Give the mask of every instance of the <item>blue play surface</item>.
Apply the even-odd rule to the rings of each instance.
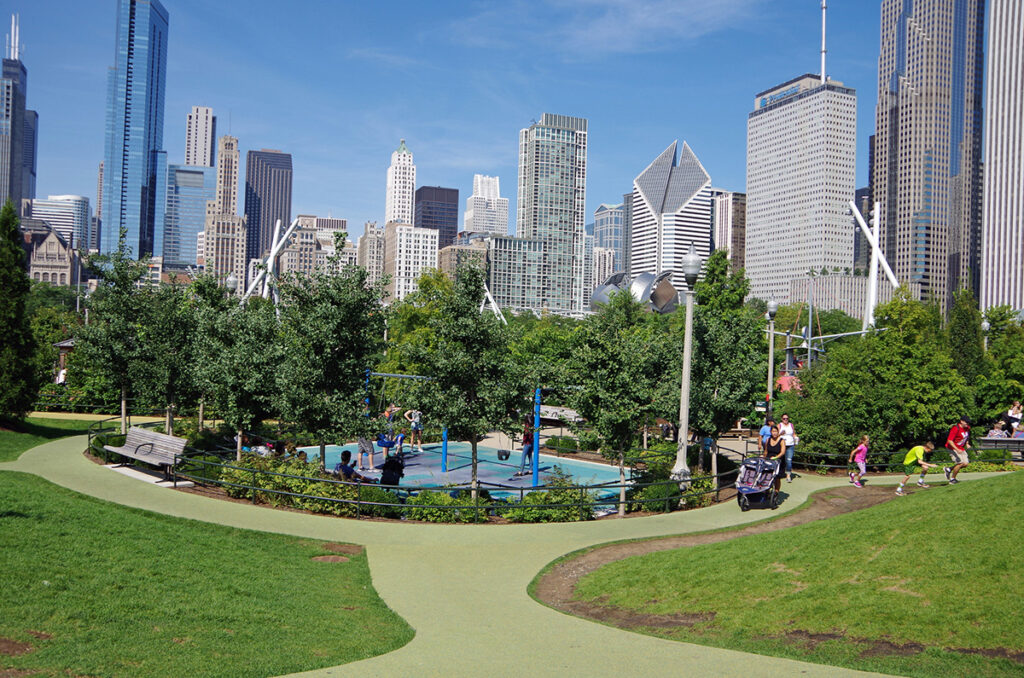
[[[400,485],[404,487],[415,487],[457,485],[469,485],[471,481],[471,445],[465,442],[448,442],[447,472],[442,472],[441,443],[423,445],[423,451],[413,453],[409,445],[405,446],[405,474]],[[508,492],[518,494],[521,489],[533,487],[530,462],[526,466],[527,476],[514,477],[519,468],[521,452],[515,449],[507,461],[499,461],[497,449],[478,446],[478,478],[481,483],[508,488]],[[538,459],[539,475],[538,485],[544,485],[546,477],[556,465],[572,477],[574,483],[581,485],[599,485],[605,483],[619,483],[618,469],[614,466],[541,454]],[[357,444],[328,445],[325,450],[326,468],[332,469],[339,463],[342,450],[352,451],[353,467],[367,467],[359,473],[378,480],[381,472],[369,470],[368,460],[364,458],[361,464],[357,463]],[[319,458],[319,447],[303,447],[310,462]],[[377,448],[374,463],[378,469],[383,462],[384,454]],[[502,491],[495,492],[492,488],[492,494],[502,495]]]

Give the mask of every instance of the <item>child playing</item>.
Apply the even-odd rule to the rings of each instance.
[[[861,438],[858,446],[851,451],[848,463],[856,463],[859,472],[851,471],[849,475],[851,483],[858,487],[864,487],[861,481],[866,474],[866,460],[868,452],[868,445],[869,437],[865,433]]]
[[[924,482],[925,474],[929,468],[935,468],[937,465],[925,462],[924,455],[934,449],[934,444],[930,441],[910,449],[904,459],[904,466],[905,476],[896,490],[896,494],[901,496],[905,495],[904,486],[912,474],[920,468],[920,477],[917,484],[921,488],[926,489],[930,487]]]

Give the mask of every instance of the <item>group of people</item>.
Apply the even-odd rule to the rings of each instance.
[[[779,465],[775,480],[775,490],[779,491],[783,474],[792,482],[792,463],[794,448],[799,439],[796,435],[794,425],[788,415],[784,414],[780,423],[776,423],[770,415],[759,433],[758,440],[761,456],[778,461]],[[950,464],[942,469],[948,483],[953,486],[959,482],[957,477],[960,471],[969,464],[968,450],[971,446],[969,440],[972,421],[965,414],[952,426],[945,441],[945,448],[950,456]],[[910,449],[904,457],[904,477],[897,487],[896,495],[905,495],[904,487],[913,474],[921,473],[916,486],[925,489],[930,487],[924,480],[928,470],[940,465],[925,461],[925,456],[935,449],[934,443],[927,441]],[[869,435],[863,434],[849,455],[848,464],[854,467],[849,473],[850,482],[858,487],[863,487],[863,480],[867,473],[866,464],[868,455]],[[1021,410],[1019,401],[1015,401],[1008,414],[1013,414],[1016,410],[1017,418],[1014,427],[1019,426]]]

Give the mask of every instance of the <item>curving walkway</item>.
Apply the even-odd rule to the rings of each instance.
[[[28,472],[78,492],[125,505],[186,518],[251,529],[365,545],[374,585],[384,601],[416,629],[416,636],[408,645],[384,656],[303,674],[329,676],[500,676],[518,674],[534,676],[712,676],[754,674],[761,676],[818,676],[869,675],[862,672],[664,640],[616,629],[556,612],[533,601],[525,590],[535,575],[552,560],[579,548],[615,540],[659,536],[721,528],[760,520],[770,515],[766,510],[741,513],[733,501],[697,511],[642,518],[545,525],[431,525],[359,521],[308,515],[216,500],[147,485],[95,465],[81,454],[87,438],[79,436],[44,444],[23,454],[16,462],[0,463],[0,470]],[[810,475],[782,487],[790,495],[783,506],[796,509],[812,492],[842,482]],[[358,629],[338,629],[338,633],[357,633]]]

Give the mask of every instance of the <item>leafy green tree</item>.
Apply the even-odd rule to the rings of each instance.
[[[20,419],[30,409],[38,390],[38,379],[35,356],[36,344],[25,307],[30,284],[25,268],[25,254],[21,242],[18,217],[12,202],[8,200],[0,211],[0,295],[0,362],[0,414]]]
[[[554,389],[547,401],[554,404],[561,403],[565,396],[564,387],[575,385],[574,376],[567,370],[582,322],[572,318],[546,313],[538,317],[530,313],[517,315],[507,314],[512,336],[510,349],[516,362],[524,367],[533,383]]]
[[[55,368],[59,358],[59,353],[54,344],[69,338],[77,331],[81,323],[81,317],[73,311],[65,310],[60,306],[38,306],[31,317],[31,323],[32,333],[37,346],[37,350],[35,358],[35,366],[38,382],[42,384],[53,380]]]
[[[365,370],[378,362],[383,348],[386,312],[382,303],[384,292],[382,284],[368,285],[366,271],[363,267],[347,266],[330,272],[288,276],[281,285],[281,347],[283,359],[277,373],[277,388],[284,417],[299,424],[314,434],[320,442],[320,462],[323,467],[326,441],[332,435],[347,437],[363,434],[368,424],[363,402]]]
[[[222,316],[227,314],[239,304],[237,298],[229,294],[214,275],[203,273],[192,280],[186,300],[190,308],[190,313],[195,329],[190,338],[193,361],[189,367],[198,400],[197,427],[200,431],[204,427],[205,407],[208,400],[212,401],[216,386],[212,371],[204,368],[210,357],[204,352],[214,346],[207,342],[206,336],[216,332],[217,323]]]
[[[695,290],[698,306],[713,313],[720,313],[726,311],[737,311],[743,307],[745,298],[749,290],[749,283],[742,269],[730,273],[728,256],[726,250],[716,250],[705,263],[703,278],[697,282]]]
[[[423,374],[424,366],[416,362],[416,356],[432,351],[437,341],[431,321],[439,312],[441,300],[452,293],[453,283],[442,271],[429,269],[422,273],[417,281],[417,290],[389,306],[391,311],[387,319],[387,333],[388,339],[386,355],[378,367],[379,372],[418,375]],[[397,384],[389,382],[389,400],[399,402],[407,398],[415,389],[415,385],[405,380],[398,380]]]
[[[226,312],[213,315],[204,322],[203,333],[198,341],[200,353],[198,361],[201,382],[208,388],[223,419],[237,433],[236,448],[237,460],[241,460],[242,436],[245,429],[254,427],[274,413],[276,376],[281,356],[277,317],[273,304],[261,298],[250,298],[245,305],[234,305]]]
[[[954,367],[969,385],[975,385],[980,377],[988,372],[988,365],[985,358],[983,346],[982,317],[972,292],[968,289],[961,289],[954,294],[954,300],[947,329],[949,346],[954,349],[951,353]]]
[[[1008,305],[990,306],[984,313],[984,319],[989,322],[990,326],[988,336],[990,343],[1000,338],[1000,336],[1011,328],[1020,326],[1020,319],[1015,311]]]
[[[89,300],[90,320],[81,330],[80,339],[76,341],[75,353],[91,370],[116,386],[121,399],[121,426],[123,432],[127,427],[127,402],[134,377],[144,356],[139,338],[145,311],[140,304],[139,285],[146,275],[145,263],[133,259],[126,243],[126,230],[121,228],[117,249],[109,255],[98,255],[89,259],[89,265],[99,275],[99,284]]]
[[[430,324],[436,338],[436,346],[431,350],[420,348],[414,357],[430,380],[419,384],[417,408],[448,429],[450,438],[470,441],[472,453],[472,492],[475,501],[477,494],[478,441],[493,429],[510,430],[529,406],[531,387],[524,370],[513,360],[509,352],[509,330],[492,312],[480,310],[484,295],[482,270],[467,267],[454,284],[452,292],[441,297],[437,314],[431,317]]]

